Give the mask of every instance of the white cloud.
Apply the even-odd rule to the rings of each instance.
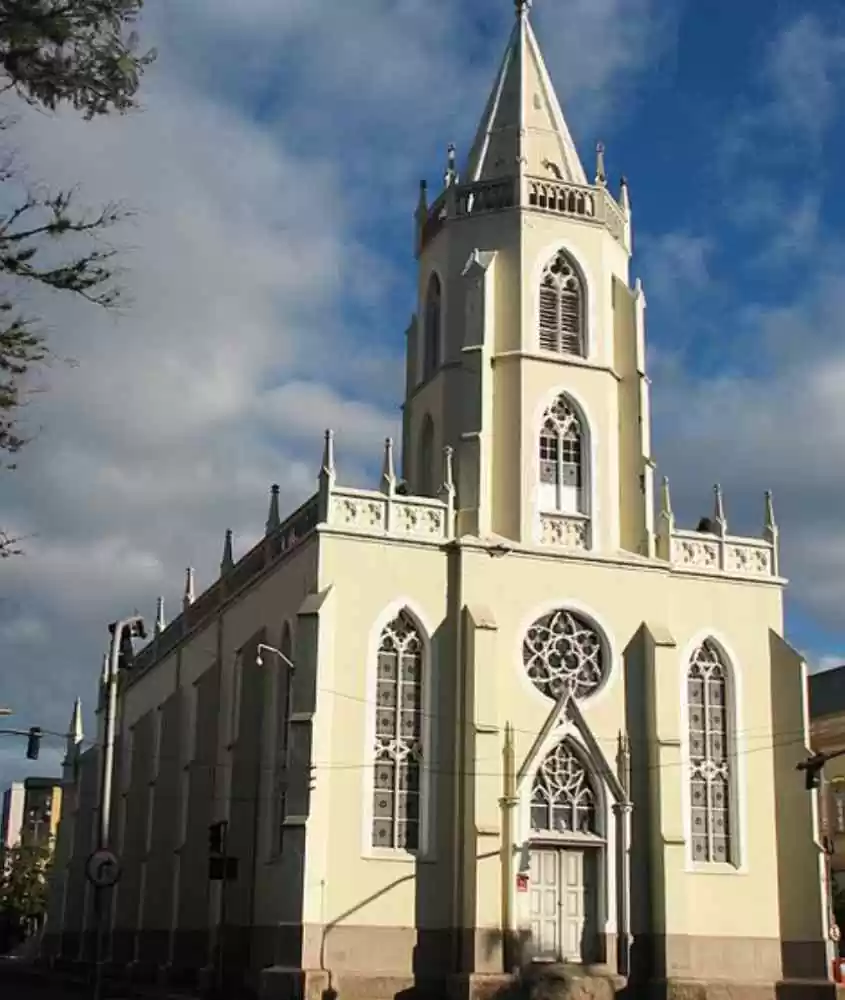
[[[25,557],[4,564],[4,582],[16,596],[0,636],[4,697],[15,701],[24,716],[56,729],[65,726],[74,695],[90,704],[107,622],[129,606],[151,611],[158,592],[176,607],[187,563],[196,565],[201,588],[214,578],[227,526],[241,552],[263,531],[269,483],[279,481],[287,509],[314,489],[325,425],[337,424],[339,465],[345,482],[357,482],[378,466],[384,436],[397,428],[405,328],[414,286],[409,230],[417,177],[441,169],[432,152],[462,134],[468,143],[505,40],[509,9],[440,0],[339,4],[332,0],[183,0],[147,8],[144,40],[160,45],[160,59],[144,84],[142,113],[85,124],[73,115],[24,114],[14,136],[33,177],[56,187],[80,183],[81,201],[94,205],[116,197],[139,211],[111,237],[123,254],[130,304],[114,317],[65,297],[32,299],[50,325],[55,353],[78,360],[77,368],[56,364],[43,375],[48,392],[36,396],[26,416],[39,435],[4,482],[0,523],[27,537]],[[540,33],[562,90],[590,129],[616,106],[606,98],[620,78],[641,68],[649,39],[651,0],[636,0],[640,17],[620,17],[621,0],[574,4],[564,24],[556,7],[538,12]],[[42,623],[51,655],[31,657],[33,634],[13,618]]]

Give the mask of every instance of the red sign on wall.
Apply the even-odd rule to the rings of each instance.
[[[527,874],[521,873],[516,875],[517,892],[527,892],[529,885],[529,878]]]

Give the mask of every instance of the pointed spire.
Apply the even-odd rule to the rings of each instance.
[[[419,194],[417,208],[417,217],[423,219],[427,218],[428,208],[427,180],[421,179],[419,183]]]
[[[469,183],[518,177],[526,174],[588,186],[588,181],[555,92],[528,15],[531,4],[526,0],[516,0],[517,18],[468,158],[464,180]]]
[[[605,147],[603,143],[599,142],[596,147],[596,168],[595,185],[605,187],[607,183],[607,177],[605,165]]]
[[[714,519],[716,523],[717,532],[724,535],[727,531],[727,523],[724,510],[724,506],[722,490],[720,484],[714,485]]]
[[[221,575],[224,575],[231,571],[234,566],[233,549],[233,533],[231,529],[227,529],[225,533],[223,552],[220,568]]]
[[[109,681],[110,663],[109,654],[106,652],[103,656],[100,682],[102,689],[106,687]]]
[[[186,571],[185,587],[183,597],[183,610],[187,610],[195,601],[195,578],[194,569],[189,566]]]
[[[396,478],[394,458],[393,443],[392,438],[387,437],[385,443],[381,482],[381,490],[388,495],[393,495],[396,488]]]
[[[166,623],[164,605],[164,599],[161,595],[157,600],[156,615],[154,629],[154,635],[159,637],[166,627]]]
[[[278,484],[273,484],[271,488],[271,495],[268,516],[265,527],[265,533],[268,535],[280,527],[281,523],[279,504],[279,498],[280,488]]]

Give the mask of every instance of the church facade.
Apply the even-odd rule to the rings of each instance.
[[[784,640],[778,533],[770,496],[761,499],[761,534],[754,538],[731,535],[721,491],[696,531],[676,526],[666,480],[655,494],[642,284],[630,280],[633,223],[627,185],[611,193],[600,148],[595,178],[588,178],[571,138],[525,8],[519,3],[516,23],[465,168],[451,154],[443,188],[432,200],[422,185],[415,220],[420,303],[408,331],[401,471],[387,441],[378,489],[351,489],[336,481],[334,435],[327,431],[316,495],[283,521],[274,491],[265,538],[235,563],[228,537],[218,580],[196,598],[190,573],[182,614],[157,632],[121,683],[114,828],[123,874],[109,901],[109,960],[141,970],[248,969],[270,997],[285,990],[394,993],[423,982],[478,994],[530,962],[559,962],[665,989],[749,984],[768,997],[782,980],[826,978],[828,931],[814,801],[794,767],[807,753],[806,666]],[[97,780],[97,749],[82,755],[69,780],[47,935],[47,948],[68,958],[92,956],[92,895],[82,869],[91,845]],[[209,881],[209,827],[226,820],[226,853],[239,867],[231,882]]]

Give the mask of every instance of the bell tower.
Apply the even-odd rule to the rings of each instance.
[[[454,448],[459,533],[560,550],[609,553],[621,549],[653,556],[653,467],[650,456],[649,386],[645,372],[644,297],[641,285],[628,287],[632,232],[629,194],[624,178],[615,197],[608,188],[603,146],[597,148],[595,177],[589,181],[564,118],[529,18],[530,0],[516,0],[516,21],[464,169],[459,171],[454,147],[449,148],[442,189],[431,203],[423,181],[417,206],[415,249],[419,267],[418,308],[408,332],[403,434],[404,475],[413,494],[433,495],[438,490],[441,448]]]

